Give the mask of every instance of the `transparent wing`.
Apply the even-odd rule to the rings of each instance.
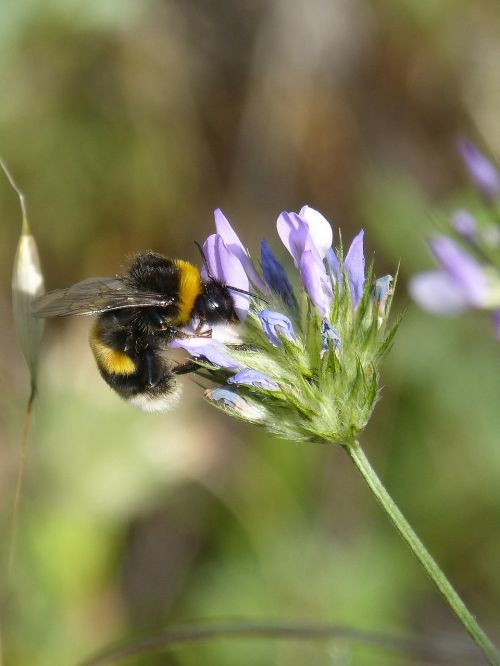
[[[35,299],[32,305],[32,313],[38,317],[48,318],[72,315],[89,315],[118,309],[134,307],[167,307],[173,303],[173,298],[150,292],[140,292],[131,290],[120,278],[90,278],[64,289],[57,289],[49,292]]]

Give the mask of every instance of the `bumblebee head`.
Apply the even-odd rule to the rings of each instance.
[[[233,300],[230,293],[229,288],[216,279],[211,278],[202,284],[202,289],[195,303],[193,314],[209,324],[213,324],[225,321],[233,323],[240,322],[235,312]]]

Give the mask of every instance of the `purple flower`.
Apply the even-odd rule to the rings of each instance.
[[[333,300],[333,291],[331,281],[326,271],[323,260],[331,246],[333,235],[331,227],[325,218],[317,211],[305,205],[301,210],[300,214],[283,212],[277,220],[277,229],[282,241],[294,259],[295,265],[300,271],[303,284],[306,291],[311,300],[317,308],[322,317],[328,316]]]
[[[284,212],[278,217],[277,224],[278,233],[283,243],[294,259],[295,266],[300,270],[305,290],[323,318],[329,315],[333,299],[333,281],[340,289],[342,278],[338,257],[332,247],[333,233],[331,226],[321,213],[305,205],[299,214]],[[362,229],[354,239],[345,258],[344,265],[347,274],[353,309],[357,306],[362,297],[365,283],[365,263],[363,247],[364,232]],[[326,271],[325,260],[331,271],[331,277]]]
[[[205,358],[209,362],[219,367],[231,370],[240,370],[241,366],[236,360],[231,357],[222,343],[210,338],[202,337],[187,337],[174,340],[169,345],[174,348],[181,348],[189,352],[192,356]]]
[[[363,247],[364,230],[361,230],[353,240],[345,259],[344,265],[348,277],[351,295],[353,309],[358,304],[362,297],[364,289],[365,277],[365,261]]]
[[[251,282],[262,291],[266,292],[266,285],[256,271],[252,263],[248,252],[245,248],[229,222],[220,209],[214,211],[215,222],[217,233],[223,240],[229,252],[239,260]]]
[[[331,281],[327,273],[323,262],[313,248],[304,251],[301,257],[300,268],[302,281],[306,292],[313,303],[317,308],[322,318],[325,318],[329,316],[333,300],[333,290]]]
[[[244,385],[251,386],[262,389],[272,391],[279,390],[279,385],[269,377],[262,372],[248,368],[245,368],[227,380],[229,384]]]
[[[277,231],[283,243],[292,256],[296,267],[299,267],[302,254],[306,248],[307,239],[310,238],[309,244],[313,244],[321,259],[325,258],[327,251],[331,248],[333,240],[333,232],[331,226],[323,215],[314,209],[308,206],[304,206],[301,210],[299,214],[284,212],[279,215],[277,222]]]
[[[440,270],[421,273],[412,279],[409,286],[412,297],[425,309],[433,313],[444,314],[453,314],[461,311],[469,307],[487,307],[490,299],[490,287],[483,267],[454,241],[446,236],[439,236],[430,241],[431,250],[441,266]]]
[[[323,357],[326,352],[329,351],[330,345],[330,341],[333,345],[333,349],[335,350],[339,349],[342,345],[340,334],[338,332],[328,321],[324,319],[321,323],[321,327],[322,343],[321,352],[320,356]]]
[[[211,275],[226,285],[249,291],[249,280],[244,268],[239,258],[228,249],[222,237],[218,234],[212,234],[205,242],[203,248],[204,252]],[[247,295],[236,292],[231,292],[232,298],[234,303],[235,311],[240,321],[244,321],[248,313],[250,297]]]
[[[290,283],[287,276],[286,271],[274,255],[271,249],[265,240],[261,241],[261,256],[262,268],[265,280],[272,291],[280,296],[286,305],[290,307],[296,307],[297,303]]]
[[[333,248],[329,248],[329,250],[327,251],[325,259],[333,277],[339,284],[341,281],[340,266],[338,258]]]
[[[471,305],[479,307],[484,306],[487,300],[488,288],[488,284],[483,267],[469,254],[465,251],[453,240],[445,236],[438,236],[429,242],[432,251],[438,261],[446,273],[452,279],[463,294],[467,302]]]
[[[457,210],[452,217],[452,224],[455,229],[465,240],[474,241],[477,233],[477,224],[475,218],[468,212],[464,210]]]
[[[500,195],[500,174],[494,164],[479,151],[472,142],[464,139],[458,142],[458,150],[463,160],[465,166],[471,179],[483,195],[490,200],[496,200]]]
[[[421,307],[433,314],[451,315],[463,311],[468,305],[460,290],[450,277],[442,271],[427,271],[414,276],[410,281],[409,286],[409,290],[412,297]]]
[[[296,213],[290,213],[284,212],[279,215],[277,222],[277,230],[281,240],[293,258],[296,267],[300,266],[300,260],[306,241],[309,232],[308,227],[304,220]]]
[[[364,230],[361,230],[354,238],[344,260],[344,267],[347,275],[351,297],[351,302],[353,309],[357,306],[361,299],[364,291],[365,281],[365,262],[363,246]],[[334,250],[331,247],[326,254],[326,261],[333,277],[336,281],[339,289],[342,285],[342,274],[340,268],[340,262]]]
[[[378,366],[388,349],[397,325],[387,335],[383,326],[389,315],[391,278],[387,276],[374,283],[371,275],[366,280],[362,230],[357,234],[346,252],[336,254],[332,247],[333,231],[327,220],[317,211],[305,205],[299,213],[282,212],[277,221],[278,233],[291,256],[302,281],[301,286],[295,274],[291,287],[289,275],[266,242],[261,242],[261,262],[265,293],[250,295],[251,310],[244,326],[231,326],[225,323],[209,327],[205,321],[193,322],[192,334],[175,341],[172,346],[187,349],[203,368],[201,375],[212,379],[220,387],[205,391],[205,398],[218,408],[243,420],[263,425],[271,432],[300,441],[328,441],[352,444],[367,422],[373,410],[378,392]],[[217,233],[209,237],[205,244],[207,271],[225,283],[241,288],[258,281],[251,274],[249,255],[221,211],[215,211]],[[258,301],[266,294],[273,303],[263,306]],[[245,298],[243,314],[247,314],[248,302]]]
[[[268,309],[264,309],[258,313],[259,318],[264,332],[269,341],[274,347],[282,347],[282,342],[279,336],[283,337],[292,342],[297,339],[293,326],[289,318],[282,314]]]
[[[307,223],[309,234],[322,259],[324,259],[329,249],[331,249],[333,242],[333,231],[331,225],[321,213],[314,209],[306,205],[300,211],[299,216]]]
[[[375,280],[374,285],[374,297],[377,305],[381,305],[385,306],[385,304],[390,293],[391,287],[394,279],[391,275],[387,275],[382,277]]]
[[[373,293],[375,302],[379,308],[379,312],[384,313],[388,298],[391,292],[391,289],[394,279],[392,275],[387,275],[382,277],[375,280],[373,287]]]
[[[216,403],[221,403],[225,408],[242,417],[251,421],[258,421],[263,419],[265,415],[265,411],[250,403],[240,396],[236,391],[222,387],[214,389],[207,389],[205,392],[205,398],[211,402]]]

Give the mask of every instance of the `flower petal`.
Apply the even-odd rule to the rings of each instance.
[[[339,349],[342,345],[341,338],[339,332],[330,324],[328,320],[324,319],[321,323],[321,328],[322,344],[320,356],[323,357],[325,353],[329,351],[331,342],[334,350]]]
[[[297,339],[292,323],[288,317],[278,312],[267,309],[263,309],[258,314],[264,333],[273,346],[278,347],[283,347],[279,335],[293,342]]]
[[[326,252],[326,260],[329,267],[332,275],[337,282],[341,282],[340,265],[336,254],[332,247]]]
[[[238,258],[245,270],[250,280],[256,287],[262,291],[266,291],[266,285],[256,271],[252,263],[248,252],[242,243],[227,219],[220,209],[216,209],[214,213],[216,230],[218,235],[221,236],[227,248],[234,256]]]
[[[462,290],[458,287],[456,282],[446,273],[442,271],[429,271],[418,274],[411,279],[409,283],[409,290],[412,297],[422,308],[434,314],[450,315],[458,313],[466,309],[468,304]]]
[[[497,199],[500,195],[500,173],[493,163],[478,150],[473,143],[467,140],[461,140],[458,144],[458,150],[471,179],[484,196],[490,199]]]
[[[230,344],[234,345],[243,344],[242,329],[239,324],[229,324],[225,322],[210,325],[206,327],[207,330],[211,330],[211,339],[224,344]]]
[[[377,304],[384,306],[390,293],[392,284],[394,280],[393,275],[386,275],[382,277],[375,280],[374,285],[374,297]]]
[[[277,260],[267,242],[263,239],[261,243],[261,254],[262,270],[266,281],[271,290],[280,296],[286,305],[290,307],[296,307],[297,305],[293,291],[285,270],[278,260]]]
[[[311,300],[317,308],[322,318],[329,317],[331,307],[333,300],[333,292],[331,283],[321,259],[311,250],[306,250],[301,257],[300,269],[302,281],[306,292]]]
[[[328,251],[332,247],[333,239],[333,231],[330,224],[320,212],[306,205],[300,211],[299,215],[306,223],[308,227],[309,233],[322,259],[324,259]]]
[[[358,304],[362,297],[364,288],[365,276],[365,261],[363,249],[363,244],[364,230],[361,230],[353,240],[350,247],[344,262],[345,269],[348,277],[351,295],[353,309]]]
[[[452,217],[452,224],[456,231],[466,240],[474,240],[477,233],[477,224],[475,219],[472,214],[465,210],[457,210]]]
[[[259,408],[256,404],[250,403],[242,397],[234,390],[222,387],[214,389],[207,389],[204,395],[205,399],[213,403],[221,403],[224,408],[238,416],[251,421],[260,421],[264,419],[266,414],[264,409]]]
[[[187,351],[194,357],[202,357],[214,365],[231,370],[239,370],[242,366],[234,359],[229,354],[223,344],[209,338],[201,337],[188,337],[186,338],[180,338],[175,340],[170,343],[170,347],[175,348],[181,348]]]
[[[308,227],[305,221],[300,218],[300,216],[295,213],[282,212],[277,219],[277,231],[281,240],[294,259],[295,266],[298,268],[300,264],[300,260],[306,241],[308,233]]]
[[[233,254],[229,250],[225,244],[223,238],[217,234],[212,234],[205,242],[203,248],[209,269],[212,276],[226,285],[247,291],[249,290],[249,279],[239,259]],[[249,296],[235,292],[231,292],[232,298],[234,303],[235,311],[240,321],[244,321],[248,312],[250,300]]]
[[[485,272],[480,264],[454,241],[446,236],[439,236],[430,240],[429,244],[433,253],[444,270],[455,283],[457,287],[462,293],[469,305],[480,307],[487,303],[489,288]]]
[[[392,275],[387,275],[375,280],[373,287],[373,295],[378,311],[378,315],[379,325],[381,325],[386,315],[386,308],[389,296],[390,296],[394,279]]]
[[[227,380],[229,384],[246,385],[266,390],[273,391],[279,390],[279,385],[269,377],[263,373],[253,369],[245,368]]]

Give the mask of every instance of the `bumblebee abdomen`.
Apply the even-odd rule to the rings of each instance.
[[[174,374],[164,358],[164,344],[162,339],[134,328],[126,329],[119,325],[120,319],[115,313],[106,313],[99,316],[90,333],[89,340],[100,374],[105,381],[121,398],[145,411],[152,412],[166,411],[174,406],[180,393],[180,387],[175,380]]]
[[[115,349],[104,342],[101,336],[99,322],[96,323],[91,330],[89,338],[90,345],[96,361],[97,365],[107,373],[111,375],[130,375],[135,373],[137,369],[135,362],[130,356],[123,351]]]

